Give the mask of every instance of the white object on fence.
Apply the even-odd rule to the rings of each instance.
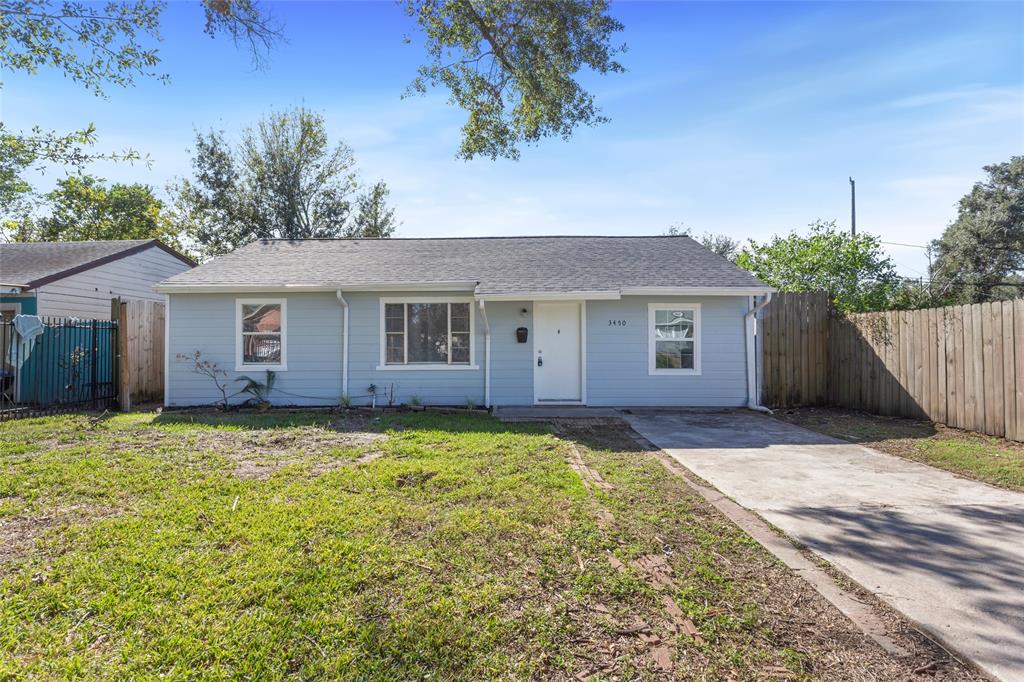
[[[32,352],[37,337],[45,331],[45,324],[39,316],[33,315],[18,315],[13,318],[12,325],[16,333],[12,338],[8,354],[8,362],[19,370]]]

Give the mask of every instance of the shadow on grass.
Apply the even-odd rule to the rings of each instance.
[[[488,415],[472,414],[450,414],[439,412],[395,412],[373,413],[358,411],[315,411],[271,409],[267,411],[245,410],[226,412],[211,410],[165,411],[153,419],[152,424],[156,426],[193,426],[217,429],[262,430],[295,427],[318,427],[329,430],[347,431],[364,430],[380,431],[392,429],[454,432],[543,434],[550,432],[550,425],[533,423],[504,423]]]
[[[933,436],[938,432],[931,422],[906,418],[876,415],[849,409],[807,407],[809,408],[781,409],[776,411],[775,416],[781,420],[832,436],[856,443],[868,443],[896,439],[925,439]]]
[[[566,421],[556,421],[552,425],[555,435],[566,440],[570,440],[591,450],[627,453],[644,453],[651,452],[651,448],[644,445],[638,439],[640,434],[635,434],[629,425],[624,422],[620,424],[612,424],[590,425],[580,422]]]

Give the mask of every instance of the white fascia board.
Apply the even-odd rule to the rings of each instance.
[[[770,287],[749,287],[745,288],[737,287],[632,287],[621,289],[621,295],[628,296],[760,296],[777,290]]]
[[[334,284],[293,284],[289,285],[253,284],[216,284],[212,285],[194,284],[158,283],[153,287],[156,292],[178,294],[267,292],[271,293],[336,292],[340,289],[345,292],[372,291],[474,291],[477,282],[453,282],[405,283],[376,283],[352,285]]]
[[[158,283],[152,287],[157,293],[180,294],[226,293],[276,293],[299,292],[335,292],[340,287],[327,285],[264,285],[242,284],[218,284],[214,285],[192,284]]]
[[[527,292],[508,294],[478,294],[474,297],[478,300],[491,301],[555,301],[564,300],[568,301],[589,300],[617,300],[621,298],[620,292],[616,291],[584,291],[562,292]]]
[[[478,283],[474,281],[453,281],[449,282],[405,283],[388,283],[349,285],[351,286],[339,285],[343,291],[395,291],[400,292],[413,291],[474,291]]]

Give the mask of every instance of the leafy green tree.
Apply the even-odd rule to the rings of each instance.
[[[238,145],[230,145],[222,132],[198,133],[193,158],[193,177],[179,182],[170,189],[175,201],[175,218],[182,232],[190,236],[203,254],[209,256],[221,254],[257,239],[277,238],[292,239],[361,236],[361,228],[352,219],[352,201],[359,186],[352,151],[345,143],[329,144],[323,117],[305,108],[267,115],[256,126],[245,129]]]
[[[592,95],[580,85],[579,74],[586,69],[601,74],[624,71],[615,58],[626,47],[612,44],[612,36],[624,27],[608,12],[609,0],[403,0],[406,11],[424,32],[427,58],[406,93],[425,93],[430,86],[447,88],[451,102],[468,112],[458,156],[468,159],[478,156],[519,158],[519,146],[553,136],[568,139],[578,126],[605,123]],[[102,97],[110,85],[130,87],[141,77],[168,80],[168,74],[159,72],[160,56],[154,44],[161,39],[159,28],[166,3],[160,0],[94,3],[71,0],[0,0],[0,69],[33,74],[43,68],[53,68]],[[257,66],[262,66],[269,51],[282,37],[280,27],[256,0],[201,0],[207,35],[227,35],[237,44],[246,44]],[[70,156],[65,146],[46,143],[60,138],[75,139],[79,132],[64,136],[58,133],[9,131],[0,122],[0,167],[16,167],[19,150],[10,148],[11,139],[36,148],[34,162],[81,166],[88,161],[137,157],[137,151],[95,152],[87,145],[77,144]]]
[[[168,79],[167,75],[155,71],[161,60],[154,43],[161,39],[159,25],[166,3],[155,0],[108,1],[103,3],[79,2],[68,0],[0,0],[0,68],[32,74],[43,68],[56,68],[70,79],[103,96],[107,85],[132,86],[138,76]],[[223,33],[236,42],[247,42],[257,64],[280,37],[280,30],[271,17],[253,0],[202,0],[201,4],[205,15],[204,31],[212,37]]]
[[[388,206],[390,190],[384,181],[380,180],[361,193],[356,200],[354,220],[349,231],[351,236],[357,236],[367,238],[386,238],[391,236],[400,224],[395,215],[395,209]]]
[[[672,225],[668,229],[665,236],[687,236],[697,241],[712,252],[735,263],[741,247],[741,242],[721,233],[705,232],[698,236],[689,228],[680,223]]]
[[[853,236],[842,230],[837,230],[835,221],[826,222],[819,220],[811,224],[809,234],[804,236],[794,232],[785,237],[776,236],[768,242],[760,243],[753,240],[739,253],[736,263],[766,283],[783,291],[827,291],[836,307],[845,312],[862,312],[914,306],[914,302],[892,262],[885,254],[878,237],[863,233]]]
[[[35,127],[28,135],[6,133],[0,122],[0,238],[9,238],[14,234],[25,230],[34,222],[33,213],[41,200],[36,194],[35,189],[25,177],[25,172],[31,169],[42,170],[47,162],[58,162],[80,169],[90,162],[101,160],[135,162],[143,159],[139,153],[129,149],[122,152],[94,153],[89,150],[95,142],[95,129],[91,124],[85,129],[68,134],[60,134]]]
[[[607,0],[490,1],[486,0],[405,0],[406,13],[415,19],[424,33],[428,60],[410,87],[410,92],[425,93],[429,85],[447,88],[451,102],[468,112],[458,156],[467,160],[480,156],[519,158],[518,144],[533,143],[551,135],[568,139],[577,126],[605,123],[591,95],[578,83],[578,74],[584,67],[600,74],[624,71],[614,57],[625,48],[611,44],[612,35],[624,27],[609,14]]]
[[[155,196],[151,187],[141,184],[113,184],[108,187],[102,179],[87,175],[62,178],[55,189],[45,195],[46,214],[23,225],[14,236],[19,241],[63,241],[141,239],[157,238],[180,249],[181,245],[177,234],[163,213],[164,204]]]
[[[0,0],[0,70],[33,74],[44,68],[52,68],[100,96],[106,96],[106,86],[131,87],[137,77],[153,77],[165,80],[169,77],[156,71],[160,61],[155,43],[160,40],[159,25],[166,3],[158,0],[95,3],[66,0]],[[34,128],[28,131],[13,131],[0,122],[0,218],[8,229],[13,216],[24,214],[26,202],[33,200],[32,188],[23,175],[28,169],[41,169],[51,163],[80,169],[96,160],[133,161],[143,158],[133,148],[115,152],[94,150],[95,130],[91,123],[68,134]],[[279,28],[254,0],[202,0],[207,35],[225,34],[237,43],[247,43],[257,64],[280,36]]]
[[[1013,156],[1008,162],[984,166],[988,179],[978,183],[959,201],[957,218],[948,226],[941,238],[932,242],[931,248],[935,258],[930,272],[932,289],[942,302],[962,304],[1009,298],[1024,295],[1024,156]]]

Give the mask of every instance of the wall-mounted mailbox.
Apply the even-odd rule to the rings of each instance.
[[[528,329],[525,327],[520,327],[516,329],[516,339],[518,343],[526,343],[528,338]]]

